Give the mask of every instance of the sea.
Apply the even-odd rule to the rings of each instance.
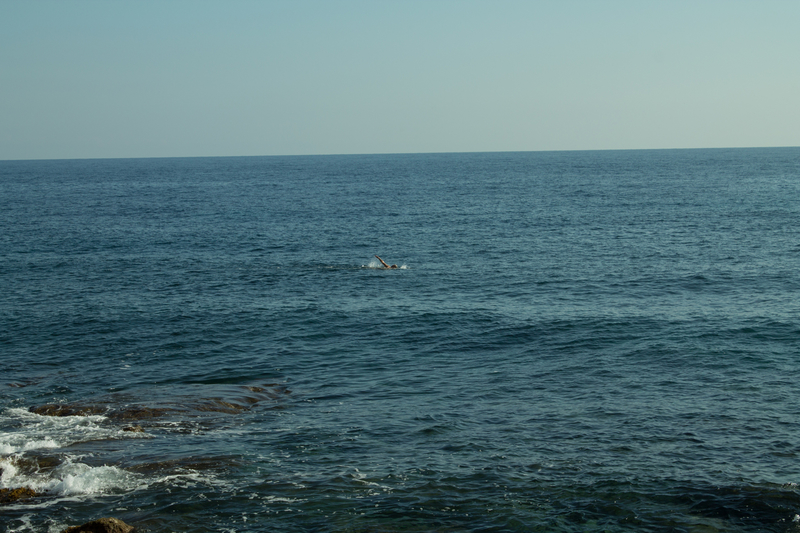
[[[0,489],[31,488],[29,496],[0,504],[0,532],[52,533],[102,517],[116,517],[144,532],[398,533],[403,532],[798,532],[800,523],[800,148],[780,148],[0,161]]]

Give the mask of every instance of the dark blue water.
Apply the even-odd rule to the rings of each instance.
[[[800,224],[800,148],[760,149],[45,161],[0,161],[0,488],[32,487],[39,496],[0,506],[0,525],[10,532],[53,532],[103,516],[115,516],[148,532],[643,531],[800,531]],[[374,254],[401,268],[383,270]]]

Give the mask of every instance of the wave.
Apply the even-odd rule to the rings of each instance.
[[[4,410],[0,432],[0,488],[9,490],[23,488],[32,490],[35,494],[16,501],[15,506],[31,507],[50,506],[60,499],[126,493],[158,485],[166,485],[166,492],[177,487],[224,484],[216,474],[230,468],[231,462],[225,458],[185,456],[166,461],[161,458],[154,462],[152,452],[146,448],[162,449],[171,436],[228,430],[225,419],[248,412],[257,404],[275,403],[290,393],[282,384],[262,384],[233,387],[215,387],[220,397],[179,396],[159,407],[114,403],[48,404],[30,409],[8,408]],[[109,447],[100,443],[135,439],[153,439],[153,445],[145,448],[124,445]],[[129,453],[135,450],[141,455],[130,457]]]

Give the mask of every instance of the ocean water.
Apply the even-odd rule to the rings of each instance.
[[[0,505],[0,531],[53,532],[103,516],[115,516],[145,532],[732,532],[800,532],[800,148],[44,161],[0,161],[0,488],[31,487],[39,496]],[[380,269],[375,253],[400,269]]]

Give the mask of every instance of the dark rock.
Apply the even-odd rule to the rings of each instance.
[[[58,417],[73,416],[106,415],[111,419],[120,421],[137,420],[157,418],[173,410],[168,408],[157,408],[142,406],[130,406],[123,409],[116,409],[101,405],[89,404],[46,404],[39,406],[29,408],[31,412],[44,416],[54,416]]]
[[[144,432],[144,430],[141,425],[137,425],[135,426],[131,426],[123,427],[123,431],[130,432]]]
[[[4,504],[16,502],[16,501],[41,495],[30,488],[24,487],[14,489],[0,489],[0,504]]]
[[[33,455],[29,457],[9,457],[8,460],[16,467],[28,474],[51,470],[58,466],[61,462],[58,458],[43,456]],[[0,473],[3,471],[0,468]]]
[[[108,416],[112,419],[120,421],[143,420],[157,418],[161,417],[174,410],[167,408],[157,408],[142,406],[130,406],[124,409],[116,411],[111,411]]]
[[[30,408],[30,411],[36,414],[44,416],[53,416],[57,417],[72,416],[84,416],[104,414],[106,409],[98,406],[90,405],[51,404],[44,405]]]
[[[70,527],[62,531],[62,533],[129,533],[133,531],[134,527],[129,525],[118,519],[108,517],[110,518],[103,518],[89,522],[83,525]]]
[[[36,472],[43,471],[48,471],[53,469],[62,464],[62,460],[56,457],[38,456],[33,456],[29,459],[36,465]]]

